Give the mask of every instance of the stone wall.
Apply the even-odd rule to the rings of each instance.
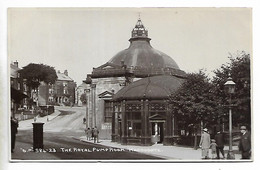
[[[115,93],[119,91],[119,90],[124,87],[119,85],[125,83],[125,77],[111,77],[109,78],[98,78],[92,79],[92,84],[89,85],[88,89],[91,89],[90,90],[87,94],[88,101],[87,106],[88,107],[87,112],[87,120],[88,126],[92,128],[92,127],[97,126],[100,132],[100,136],[99,134],[100,139],[111,139],[112,124],[110,123],[105,123],[104,120],[104,101],[112,98],[111,93]],[[108,92],[108,95],[103,93]]]

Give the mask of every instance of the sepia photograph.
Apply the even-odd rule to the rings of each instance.
[[[252,121],[251,96],[252,92],[251,77],[252,49],[252,8],[234,8],[106,8],[7,8],[7,24],[10,101],[9,111],[10,127],[9,157],[11,162],[38,161],[90,161],[167,162],[244,162],[253,161]]]
[[[152,170],[163,169],[210,169],[214,170],[243,169],[256,169],[258,158],[258,97],[258,79],[257,75],[258,51],[258,4],[255,0],[215,1],[198,0],[194,1],[167,0],[153,1],[83,0],[44,1],[20,0],[0,0],[0,113],[1,117],[0,129],[0,169],[12,170],[21,169],[33,170],[58,169],[68,170],[75,169],[148,169]]]

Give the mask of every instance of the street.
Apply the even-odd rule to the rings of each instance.
[[[66,107],[57,109],[61,112],[56,117],[49,121],[44,123],[44,141],[43,139],[44,148],[43,150],[39,149],[35,151],[32,150],[33,142],[33,130],[28,126],[31,124],[32,120],[21,121],[16,140],[16,146],[14,152],[10,157],[14,160],[106,160],[117,159],[123,160],[136,159],[140,160],[153,159],[162,159],[157,157],[144,154],[125,149],[121,149],[112,147],[107,147],[100,145],[92,143],[80,141],[79,138],[80,136],[84,136],[84,125],[82,122],[85,112],[85,108],[75,108]],[[46,118],[39,118],[38,121],[45,119]]]

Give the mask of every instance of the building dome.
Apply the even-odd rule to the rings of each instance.
[[[164,53],[157,50],[153,48],[150,44],[150,38],[148,38],[148,32],[143,25],[140,19],[139,19],[135,27],[132,32],[132,38],[130,38],[130,44],[129,48],[119,52],[108,62],[113,64],[120,65],[123,60],[124,64],[128,67],[149,68],[172,68],[180,70],[176,62],[170,57]]]
[[[161,76],[156,76],[144,78],[134,82],[125,87],[120,90],[114,95],[113,100],[123,100],[144,99],[168,99],[169,95],[170,94],[178,89],[185,80],[186,79],[179,78],[174,76],[166,75],[159,75]]]
[[[93,68],[93,71],[91,75],[92,78],[111,77],[115,77],[126,76],[130,75],[137,78],[144,78],[149,76],[164,75],[171,75],[179,77],[186,77],[186,73],[180,69],[175,61],[170,57],[164,53],[157,50],[153,48],[150,44],[150,40],[151,40],[148,36],[148,32],[143,25],[140,18],[132,31],[132,35],[130,39],[130,47],[118,53],[105,64],[97,68]]]

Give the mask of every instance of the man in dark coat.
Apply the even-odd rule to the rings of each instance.
[[[251,136],[249,132],[247,131],[246,126],[241,126],[241,128],[240,128],[242,135],[241,133],[241,137],[239,143],[239,151],[241,151],[242,157],[242,159],[250,159],[251,155]]]
[[[15,147],[15,142],[17,131],[18,125],[18,121],[15,119],[11,117],[11,150],[12,154]]]
[[[217,133],[215,136],[215,138],[217,146],[216,150],[217,152],[217,159],[220,159],[220,155],[219,153],[220,151],[223,157],[224,159],[225,157],[224,152],[223,148],[224,150],[224,137],[223,133],[219,132],[221,131],[219,129]]]
[[[94,143],[97,143],[95,142],[99,143],[99,139],[98,136],[99,132],[96,126],[95,127],[93,131],[94,139]]]

